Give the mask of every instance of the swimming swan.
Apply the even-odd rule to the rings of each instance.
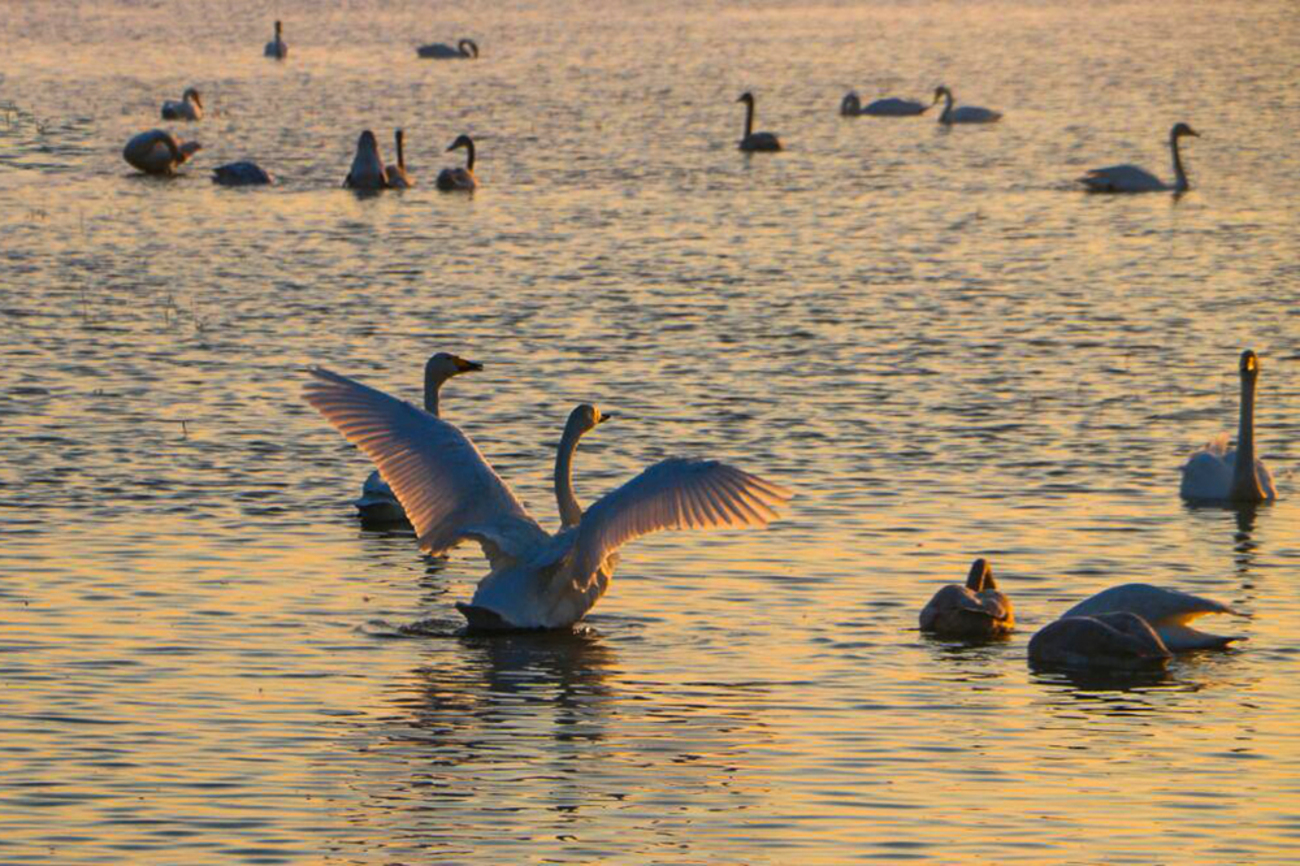
[[[415,184],[406,170],[404,158],[404,131],[397,128],[394,133],[397,158],[397,163],[386,167],[387,183],[390,188],[409,188]]]
[[[385,189],[388,185],[388,178],[376,137],[372,131],[366,130],[359,136],[356,152],[349,172],[344,181],[344,186],[354,189],[369,190]]]
[[[1237,449],[1227,449],[1227,435],[1223,434],[1193,455],[1183,467],[1180,494],[1183,498],[1196,501],[1258,502],[1277,498],[1277,494],[1271,474],[1263,462],[1255,457],[1254,402],[1259,369],[1258,358],[1252,350],[1245,350],[1239,359],[1241,387]]]
[[[752,93],[746,92],[736,101],[746,103],[746,110],[745,133],[738,146],[740,150],[748,152],[766,152],[779,151],[783,148],[775,134],[767,132],[753,132],[753,125],[755,109],[754,105],[755,101]]]
[[[480,542],[491,572],[481,580],[469,605],[457,605],[473,628],[562,628],[579,621],[606,591],[616,552],[624,543],[657,530],[760,526],[777,517],[776,509],[792,496],[781,487],[717,461],[674,458],[661,461],[596,502],[582,514],[568,508],[561,531],[551,536],[533,519],[468,438],[457,427],[390,396],[327,370],[316,369],[305,389],[306,400],[379,466],[412,520],[421,549],[436,555],[467,539]],[[570,417],[556,455],[556,478],[562,481],[580,436],[600,421],[600,413],[592,407],[580,407]]]
[[[1134,614],[1140,617],[1156,631],[1164,645],[1173,653],[1204,649],[1221,649],[1236,640],[1245,640],[1240,636],[1220,636],[1199,631],[1186,624],[1192,620],[1203,615],[1224,613],[1239,616],[1245,615],[1219,602],[1178,591],[1140,583],[1133,583],[1111,587],[1075,605],[1063,614],[1062,619],[1120,612]]]
[[[161,111],[161,117],[165,120],[182,120],[195,121],[203,118],[203,107],[200,93],[193,87],[185,89],[181,101],[169,100],[164,102]]]
[[[408,522],[406,513],[389,485],[382,478],[379,471],[375,469],[364,482],[361,497],[354,502],[362,522],[367,525],[400,524]],[[452,377],[465,373],[483,370],[483,365],[446,352],[440,352],[431,356],[426,363],[424,373],[424,410],[436,418],[440,413],[440,388]]]
[[[460,39],[455,48],[442,42],[417,47],[417,53],[419,57],[427,59],[478,59],[479,51],[477,44],[472,39]]]
[[[219,166],[213,169],[213,182],[219,185],[231,186],[270,185],[274,180],[271,174],[252,161],[240,161]]]
[[[1200,137],[1187,123],[1180,122],[1171,129],[1169,140],[1176,182],[1171,187],[1149,172],[1135,165],[1127,164],[1092,170],[1078,180],[1092,192],[1131,193],[1162,191],[1186,192],[1190,187],[1180,158],[1179,139],[1184,136]]]
[[[475,146],[473,140],[467,135],[462,134],[447,148],[447,152],[451,152],[459,148],[464,148],[467,152],[467,163],[465,167],[445,168],[440,172],[436,180],[436,185],[439,190],[446,191],[474,191],[477,186],[477,181],[473,171],[475,160]]]
[[[264,49],[264,56],[282,60],[286,58],[288,53],[288,49],[287,45],[282,38],[282,26],[281,22],[277,20],[274,25],[275,34],[273,40],[267,43]]]
[[[935,103],[941,98],[945,98],[945,107],[939,118],[939,123],[946,125],[959,124],[990,123],[998,121],[1002,116],[1001,112],[981,107],[969,106],[953,109],[954,101],[952,93],[946,85],[941,85],[935,89]]]
[[[840,114],[847,117],[867,115],[872,116],[887,116],[896,117],[921,115],[937,102],[937,98],[929,105],[918,102],[895,97],[878,99],[865,106],[861,105],[859,96],[854,92],[850,92],[842,99]]]
[[[985,559],[981,558],[973,562],[965,585],[951,584],[940,589],[921,611],[919,621],[921,630],[935,633],[941,636],[963,639],[988,639],[1009,633],[1014,625],[1014,613],[1009,599],[998,590],[990,567]]]
[[[1079,668],[1138,669],[1162,667],[1173,657],[1155,630],[1140,616],[1126,612],[1111,612],[1088,616],[1066,616],[1049,624],[1033,635],[1028,646],[1028,656],[1032,664],[1050,667]]]
[[[137,135],[130,139],[124,148],[123,157],[132,166],[142,172],[161,175],[171,175],[195,153],[201,149],[202,145],[196,142],[182,142],[170,133],[164,130],[154,129]]]

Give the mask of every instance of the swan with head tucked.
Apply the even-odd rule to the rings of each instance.
[[[442,43],[437,43],[420,46],[416,49],[418,56],[427,59],[478,59],[479,51],[477,44],[471,39],[460,39],[455,47]]]
[[[180,120],[195,121],[203,118],[203,106],[201,96],[198,90],[192,87],[185,90],[181,100],[168,100],[164,102],[160,112],[163,120]]]
[[[267,43],[264,49],[264,56],[282,60],[286,58],[288,53],[288,49],[287,45],[282,38],[282,24],[278,19],[274,24],[274,36],[273,40]]]
[[[421,549],[436,555],[465,540],[478,541],[491,566],[489,574],[481,580],[469,605],[458,605],[472,628],[499,629],[563,628],[578,622],[605,593],[618,549],[627,542],[658,530],[761,526],[778,516],[776,510],[792,496],[787,490],[722,462],[675,458],[660,461],[582,511],[572,493],[568,470],[579,438],[603,418],[595,407],[581,406],[571,414],[557,452],[555,473],[562,518],[562,528],[552,536],[540,527],[472,443],[455,425],[338,374],[317,368],[305,390],[305,398],[350,441],[367,453],[387,478],[414,525]]]
[[[136,135],[130,139],[124,148],[123,157],[132,166],[142,172],[161,175],[173,175],[180,166],[203,147],[198,142],[182,142],[170,133],[164,130],[155,129]]]
[[[1126,612],[1110,612],[1087,616],[1067,616],[1053,622],[1036,632],[1029,641],[1028,654],[1031,663],[1039,666],[1084,669],[1120,669],[1137,670],[1164,666],[1173,656],[1155,630],[1141,616]]]
[[[361,497],[353,502],[364,525],[400,524],[409,523],[405,511],[390,487],[382,478],[379,471],[375,470],[364,480]],[[460,374],[483,370],[483,365],[446,352],[440,352],[431,356],[426,363],[424,373],[424,410],[435,418],[440,416],[440,389],[449,379]]]
[[[865,106],[861,105],[860,99],[856,92],[851,91],[842,100],[840,112],[842,116],[850,117],[857,116],[873,116],[892,117],[915,116],[922,114],[937,102],[937,98],[929,105],[919,102],[895,97],[883,98],[874,101]]]
[[[987,108],[972,106],[963,106],[959,108],[954,108],[954,98],[950,89],[944,84],[935,89],[935,103],[941,98],[945,99],[945,107],[937,122],[945,125],[960,124],[983,124],[996,122],[1002,118],[1001,112]]]
[[[952,584],[942,587],[920,612],[919,624],[922,631],[932,632],[940,636],[963,639],[989,639],[1009,633],[1014,628],[1014,613],[1009,599],[997,589],[990,565],[981,557],[973,562],[965,585]]]
[[[451,152],[457,149],[464,148],[467,152],[467,162],[465,167],[444,168],[439,174],[436,180],[436,185],[439,190],[446,191],[474,191],[477,186],[477,181],[473,171],[476,153],[474,143],[470,136],[462,134],[447,148],[447,152]]]
[[[754,132],[753,128],[755,109],[755,100],[751,92],[745,92],[737,101],[746,103],[746,115],[744,136],[738,144],[740,150],[748,152],[767,152],[780,151],[782,147],[776,135],[769,132]]]
[[[414,182],[407,172],[404,157],[404,131],[400,129],[395,129],[395,143],[397,158],[396,164],[387,166],[386,170],[387,182],[390,188],[404,189],[413,186]]]
[[[213,182],[219,185],[228,186],[242,186],[269,185],[275,182],[271,174],[252,161],[240,161],[215,167],[213,171]]]
[[[1199,631],[1187,625],[1191,620],[1209,614],[1245,615],[1219,602],[1182,592],[1140,583],[1132,583],[1109,588],[1075,605],[1063,614],[1062,619],[1074,617],[1094,617],[1101,614],[1124,613],[1138,615],[1158,634],[1164,646],[1174,653],[1204,649],[1222,649],[1233,641],[1246,639],[1241,636],[1222,636]]]
[[[1188,124],[1180,122],[1171,129],[1169,140],[1175,177],[1173,185],[1167,184],[1146,170],[1134,165],[1126,164],[1091,170],[1078,180],[1092,192],[1123,193],[1133,193],[1163,191],[1185,192],[1190,188],[1180,155],[1179,139],[1186,136],[1199,137],[1199,133],[1195,132]]]
[[[344,181],[344,186],[354,189],[367,190],[376,190],[388,188],[388,177],[376,137],[372,131],[366,129],[359,137],[355,155],[349,172]]]
[[[1241,383],[1237,445],[1236,450],[1227,448],[1227,434],[1222,435],[1191,456],[1183,467],[1180,494],[1183,498],[1195,501],[1258,502],[1275,499],[1277,494],[1271,474],[1263,462],[1255,457],[1255,395],[1259,369],[1258,358],[1252,350],[1245,350],[1240,357],[1239,369]]]

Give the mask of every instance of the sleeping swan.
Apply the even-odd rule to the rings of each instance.
[[[963,639],[989,639],[1009,633],[1014,625],[1014,615],[1010,600],[998,590],[990,567],[985,559],[979,558],[972,564],[966,585],[950,584],[940,589],[920,613],[919,623],[922,631],[933,632],[939,636]]]
[[[167,131],[155,129],[137,135],[130,139],[124,148],[123,157],[133,167],[148,174],[171,175],[195,153],[201,149],[202,145],[196,142],[182,142]]]
[[[1180,494],[1185,499],[1196,501],[1257,502],[1275,499],[1277,494],[1271,474],[1263,462],[1255,457],[1254,407],[1256,386],[1259,373],[1259,363],[1254,351],[1245,350],[1240,357],[1241,388],[1237,448],[1229,450],[1225,433],[1194,454],[1183,467]]]

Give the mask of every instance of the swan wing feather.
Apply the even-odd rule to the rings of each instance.
[[[1161,190],[1166,188],[1165,184],[1147,170],[1133,164],[1125,164],[1089,170],[1079,181],[1095,191],[1134,191]]]
[[[1065,612],[1061,617],[1090,616],[1115,612],[1126,612],[1138,615],[1162,633],[1165,626],[1182,626],[1192,619],[1209,614],[1240,614],[1230,607],[1219,602],[1199,596],[1142,583],[1132,583],[1109,588],[1081,602]]]

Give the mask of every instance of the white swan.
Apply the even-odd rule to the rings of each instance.
[[[1032,664],[1050,667],[1126,669],[1134,670],[1164,666],[1173,656],[1155,631],[1141,616],[1126,612],[1111,612],[1088,616],[1066,616],[1049,624],[1032,635],[1028,645],[1028,657]]]
[[[252,161],[240,161],[215,167],[213,171],[213,182],[219,185],[228,186],[238,186],[269,185],[274,183],[274,179],[271,174]]]
[[[894,97],[878,99],[865,106],[861,105],[860,99],[856,92],[850,92],[842,99],[840,114],[847,117],[858,116],[888,116],[893,117],[914,116],[922,114],[935,104],[936,100],[928,105],[915,101]]]
[[[155,129],[133,136],[124,147],[123,156],[128,163],[140,171],[151,174],[171,175],[195,153],[201,149],[202,145],[196,142],[182,142],[170,133],[164,130]]]
[[[376,469],[367,478],[363,484],[361,497],[354,502],[362,522],[368,525],[399,524],[408,522],[406,514],[391,488]],[[440,389],[450,378],[465,373],[483,370],[483,365],[446,352],[440,352],[431,356],[425,364],[424,377],[424,407],[426,412],[436,417],[440,414]]]
[[[939,118],[938,122],[945,125],[960,124],[989,123],[997,122],[1002,116],[1001,112],[983,107],[967,106],[954,109],[954,100],[951,90],[945,85],[941,85],[935,89],[935,103],[941,98],[945,98],[945,107]]]
[[[417,47],[417,53],[419,57],[427,59],[478,59],[479,51],[477,44],[472,39],[460,39],[455,48],[442,42]]]
[[[755,100],[752,93],[746,92],[737,101],[746,103],[746,116],[744,137],[739,142],[739,149],[748,152],[765,152],[780,151],[782,147],[776,135],[769,132],[754,132],[753,127],[755,108]]]
[[[721,462],[678,458],[663,460],[603,497],[582,514],[576,503],[562,509],[564,525],[556,535],[547,534],[529,514],[472,443],[456,426],[343,376],[318,368],[304,390],[306,399],[350,441],[367,453],[388,479],[414,525],[421,549],[436,555],[465,540],[479,541],[492,569],[480,582],[470,605],[457,605],[473,628],[560,628],[579,621],[606,591],[618,548],[639,536],[665,529],[760,526],[777,517],[776,509],[792,495],[780,487]],[[556,479],[563,484],[578,439],[602,417],[593,407],[580,407],[570,416],[556,458]]]
[[[200,93],[193,87],[185,89],[181,101],[169,100],[165,101],[161,109],[161,117],[165,120],[182,120],[195,121],[203,118],[203,106]]]
[[[344,181],[344,186],[354,189],[371,190],[385,189],[388,185],[388,178],[376,137],[372,131],[366,130],[359,136],[356,152],[349,172]]]
[[[1196,501],[1258,502],[1275,499],[1277,494],[1271,474],[1263,462],[1255,457],[1254,403],[1259,369],[1258,358],[1252,350],[1244,350],[1239,363],[1241,386],[1237,446],[1236,450],[1227,448],[1227,434],[1222,435],[1194,454],[1183,467],[1180,494],[1183,498]]]
[[[264,56],[282,60],[286,58],[288,53],[288,49],[287,45],[282,38],[282,26],[281,22],[277,20],[274,24],[274,36],[273,40],[267,43],[264,49]]]
[[[981,557],[973,562],[965,585],[952,584],[942,587],[920,612],[919,624],[922,631],[933,632],[941,636],[965,639],[988,639],[1009,633],[1014,628],[1014,613],[1009,599],[997,589],[990,565]]]
[[[439,190],[446,191],[474,191],[477,187],[477,181],[473,171],[476,153],[474,143],[470,136],[462,134],[447,148],[447,152],[451,152],[459,148],[464,148],[467,152],[467,163],[465,167],[444,168],[439,174],[436,180],[436,185]]]
[[[1179,139],[1185,136],[1200,137],[1187,123],[1180,122],[1171,129],[1169,140],[1175,176],[1174,185],[1168,185],[1146,170],[1134,165],[1126,164],[1091,170],[1078,180],[1092,192],[1133,193],[1160,191],[1186,192],[1190,187],[1180,158]]]
[[[414,181],[406,171],[404,156],[404,130],[396,129],[394,134],[397,159],[396,164],[388,165],[386,169],[388,187],[400,189],[408,188],[414,185]]]
[[[1062,619],[1073,617],[1094,617],[1098,615],[1119,612],[1134,614],[1140,617],[1154,629],[1165,646],[1174,653],[1193,650],[1225,648],[1232,641],[1246,639],[1240,636],[1220,636],[1199,631],[1186,624],[1192,620],[1203,615],[1224,613],[1240,616],[1244,615],[1225,605],[1212,600],[1139,582],[1111,587],[1075,605],[1063,614]]]

